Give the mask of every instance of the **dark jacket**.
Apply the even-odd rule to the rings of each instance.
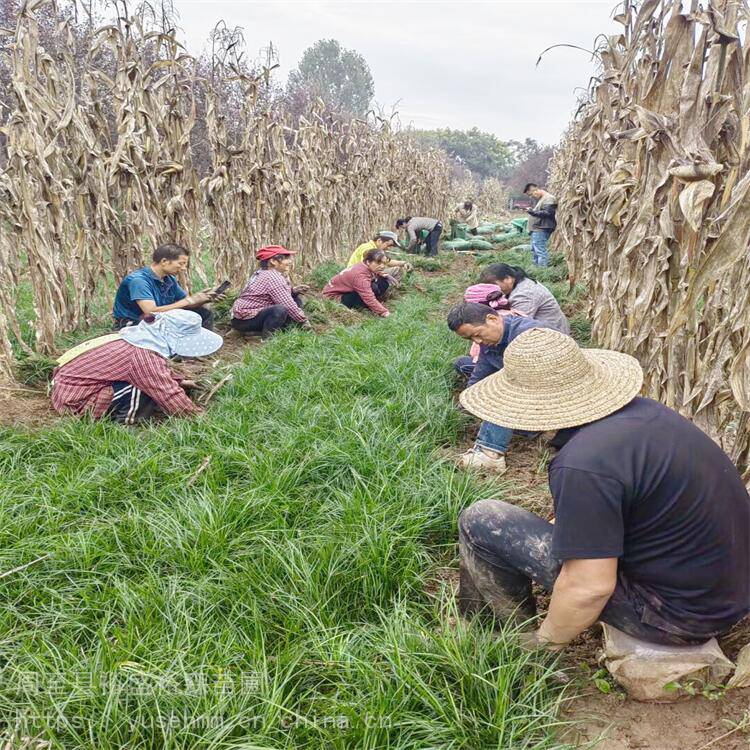
[[[545,194],[537,203],[533,209],[528,210],[530,217],[528,228],[528,232],[539,231],[554,231],[556,224],[557,198],[550,194]]]

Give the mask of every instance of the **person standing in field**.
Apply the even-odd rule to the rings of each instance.
[[[231,313],[231,327],[242,333],[260,333],[262,338],[266,339],[276,332],[294,324],[309,330],[313,329],[302,308],[301,295],[309,290],[308,285],[293,287],[288,277],[293,266],[293,256],[297,253],[279,245],[271,245],[259,249],[255,255],[259,263],[259,269],[255,271],[233,305]]]
[[[497,262],[486,267],[480,277],[480,284],[494,284],[498,286],[507,299],[511,311],[528,316],[553,329],[565,334],[570,335],[570,325],[554,296],[547,287],[526,274],[525,269]]]
[[[546,325],[531,318],[513,315],[504,315],[485,304],[465,302],[456,305],[449,311],[447,321],[449,328],[460,336],[479,345],[479,355],[467,384],[469,388],[502,369],[505,350],[512,341],[526,331]],[[503,474],[506,470],[506,454],[514,431],[501,422],[484,421],[479,430],[474,446],[461,456],[460,463],[461,467]]]
[[[363,255],[363,261],[345,269],[332,278],[323,289],[323,295],[339,302],[349,308],[368,309],[376,315],[382,317],[388,317],[390,313],[381,302],[385,297],[392,282],[386,271],[390,260],[388,255],[384,250],[370,249]]]
[[[109,418],[123,424],[133,424],[149,419],[158,408],[166,414],[192,415],[202,410],[189,399],[184,390],[195,385],[192,381],[182,379],[171,370],[167,362],[168,358],[178,355],[182,357],[200,357],[213,353],[223,345],[222,337],[202,327],[201,316],[189,310],[172,310],[146,317],[136,325],[122,328],[118,334],[111,334],[78,346],[60,357],[59,366],[53,373],[51,399],[53,407],[58,413],[89,414],[95,419]]]
[[[530,215],[528,227],[531,238],[532,251],[535,264],[545,268],[548,264],[548,239],[556,227],[556,213],[558,201],[556,197],[534,183],[528,183],[524,189],[524,193],[537,201],[534,207],[526,212]]]
[[[397,232],[402,231],[406,231],[408,237],[409,243],[406,249],[407,252],[415,252],[418,244],[418,233],[424,229],[429,233],[426,239],[426,255],[435,257],[438,253],[438,244],[442,229],[442,225],[437,219],[422,217],[405,217],[397,220],[395,226]]]
[[[151,265],[139,269],[126,276],[119,285],[113,307],[114,328],[118,329],[138,323],[142,316],[179,309],[192,310],[201,317],[203,327],[212,330],[213,326],[213,312],[205,305],[220,298],[211,288],[188,296],[177,281],[176,275],[187,268],[190,253],[188,249],[176,244],[162,244],[153,252]]]
[[[454,218],[459,221],[467,224],[469,233],[477,236],[479,223],[477,208],[472,201],[467,201],[457,205],[454,209],[453,214]]]
[[[579,348],[571,338],[553,330],[536,328],[521,334],[506,348],[504,368],[461,393],[460,403],[475,416],[517,428],[556,432],[550,444],[557,452],[547,468],[555,515],[554,524],[518,506],[496,499],[479,500],[461,513],[458,524],[460,562],[459,607],[466,616],[486,612],[501,622],[513,618],[526,622],[537,614],[532,581],[551,593],[547,614],[538,629],[524,638],[527,645],[559,649],[599,620],[635,638],[656,644],[682,646],[699,644],[726,632],[750,612],[750,499],[738,470],[721,448],[695,425],[662,404],[639,395],[644,372],[635,358],[619,352]]]

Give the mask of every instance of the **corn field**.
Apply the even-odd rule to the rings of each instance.
[[[0,378],[12,378],[13,344],[28,351],[53,352],[55,336],[92,323],[94,302],[113,298],[116,284],[123,275],[145,262],[156,244],[175,241],[194,250],[191,262],[199,278],[228,278],[238,287],[249,275],[256,247],[273,241],[297,250],[303,267],[342,256],[380,227],[390,227],[399,214],[442,215],[449,192],[450,166],[444,152],[423,150],[381,120],[345,122],[316,106],[298,123],[262,102],[258,96],[271,71],[252,76],[242,72],[226,49],[213,56],[211,76],[199,75],[197,63],[170,34],[148,30],[137,16],[92,30],[83,72],[76,69],[70,23],[60,15],[56,38],[63,41],[55,55],[43,49],[38,17],[50,0],[29,0],[23,7],[2,61],[12,76],[10,111],[4,126],[4,168],[0,174]],[[205,106],[206,148],[210,150],[211,173],[202,177],[195,166],[191,135],[196,127],[198,98]],[[34,343],[29,345],[16,312],[21,295],[30,294],[34,304]],[[241,116],[228,112],[226,92],[230,85],[241,92]],[[99,61],[110,60],[110,76]]]
[[[667,0],[646,0],[639,4],[626,3],[617,18],[623,33],[609,38],[596,50],[602,67],[554,158],[551,189],[560,197],[556,245],[566,253],[573,281],[587,284],[595,343],[627,352],[639,358],[646,372],[644,392],[687,415],[718,440],[747,472],[750,449],[750,260],[748,253],[750,234],[750,66],[746,3],[733,0],[686,6]]]
[[[493,177],[478,180],[468,169],[464,169],[462,174],[452,182],[450,208],[464,201],[471,200],[477,206],[480,218],[494,218],[506,216],[509,197],[507,186],[497,178]]]

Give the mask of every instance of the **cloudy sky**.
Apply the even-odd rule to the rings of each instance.
[[[399,1],[357,2],[218,0],[174,0],[189,51],[196,54],[204,48],[211,28],[221,18],[229,26],[243,26],[250,58],[254,58],[271,40],[279,50],[280,74],[284,78],[306,48],[320,38],[332,38],[364,55],[371,69],[376,87],[376,101],[388,111],[396,104],[402,124],[424,128],[449,127],[463,129],[475,126],[509,140],[531,137],[545,143],[556,143],[569,120],[581,88],[586,88],[595,68],[590,54],[564,47],[548,53],[536,68],[538,53],[553,44],[568,43],[591,49],[596,35],[618,33],[619,26],[611,20],[617,0],[500,0],[484,2]]]

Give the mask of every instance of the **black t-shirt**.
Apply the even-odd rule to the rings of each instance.
[[[552,446],[563,446],[550,464],[549,480],[556,510],[551,555],[559,560],[619,557],[618,574],[622,583],[646,604],[643,620],[663,629],[695,635],[713,635],[736,623],[750,611],[750,499],[738,472],[726,454],[702,431],[674,411],[650,399],[637,398],[614,414],[579,428],[559,431]]]

